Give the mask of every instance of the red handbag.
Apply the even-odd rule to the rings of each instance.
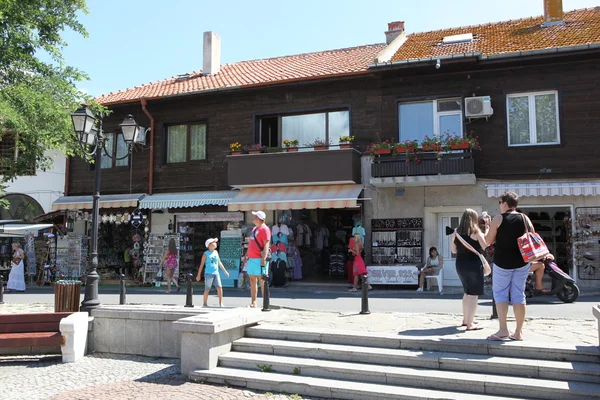
[[[527,219],[521,214],[523,219],[526,231],[522,236],[517,239],[519,249],[525,263],[534,262],[547,256],[550,252],[541,236],[534,231],[532,226],[530,232],[530,226]]]

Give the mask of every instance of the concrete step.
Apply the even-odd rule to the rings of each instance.
[[[416,337],[382,333],[366,333],[350,331],[288,327],[273,325],[260,325],[246,329],[246,337],[316,343],[335,344],[353,346],[365,346],[388,349],[400,349],[475,354],[492,356],[513,357],[522,359],[545,360],[568,362],[583,362],[600,363],[600,349],[595,346],[581,346],[565,344],[541,344],[534,342],[503,341],[499,342],[489,341],[484,338],[480,339],[449,339],[434,337],[427,338],[422,336]]]
[[[487,375],[478,373],[460,372],[404,367],[343,362],[318,359],[238,352],[230,352],[219,357],[219,367],[260,371],[267,367],[278,373],[307,376],[313,378],[360,381],[371,384],[382,384],[446,391],[461,391],[474,394],[504,396],[510,397],[526,395],[531,398],[553,400],[580,400],[596,398],[600,399],[600,385],[580,382],[570,382],[510,376]]]
[[[194,371],[190,375],[191,379],[209,383],[222,384],[264,391],[279,391],[285,393],[335,399],[368,400],[413,400],[432,399],[473,400],[512,400],[527,398],[522,396],[516,397],[503,397],[457,392],[432,390],[416,388],[367,383],[355,381],[344,381],[311,377],[300,375],[290,375],[273,372],[266,372],[219,367],[209,370]]]
[[[483,374],[510,375],[523,377],[594,383],[600,384],[600,364],[579,362],[567,362],[529,359],[472,354],[445,352],[437,352],[413,350],[376,348],[363,346],[350,346],[344,345],[302,342],[268,339],[243,338],[233,342],[233,352],[255,353],[328,360],[332,361],[353,362],[380,365],[425,368],[437,370],[472,372]]]

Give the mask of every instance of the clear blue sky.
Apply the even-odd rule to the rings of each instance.
[[[79,87],[94,96],[162,79],[202,68],[202,33],[209,30],[217,32],[222,39],[222,63],[271,57],[384,42],[388,22],[404,20],[409,33],[533,16],[543,14],[543,0],[451,0],[367,0],[225,0],[217,1],[195,0],[88,0],[89,14],[80,17],[90,36],[86,39],[69,32],[64,35],[69,44],[63,53],[68,64],[85,71],[90,77],[90,81],[81,83]],[[563,10],[599,6],[600,0],[563,0]]]

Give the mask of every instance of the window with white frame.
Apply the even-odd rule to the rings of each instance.
[[[406,103],[399,103],[398,107],[399,125],[399,141],[413,140],[422,141],[425,137],[453,135],[462,136],[463,132],[462,102],[460,98],[449,98],[426,101]]]
[[[557,91],[546,91],[542,92],[520,93],[507,95],[507,112],[508,142],[509,146],[545,145],[558,144],[560,143]]]

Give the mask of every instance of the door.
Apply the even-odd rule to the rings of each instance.
[[[457,228],[462,214],[458,213],[445,213],[438,216],[438,250],[443,258],[443,265],[444,286],[462,286],[462,285],[456,271],[456,255],[451,253],[451,239],[452,235],[446,235],[446,227],[449,227],[453,229]]]

